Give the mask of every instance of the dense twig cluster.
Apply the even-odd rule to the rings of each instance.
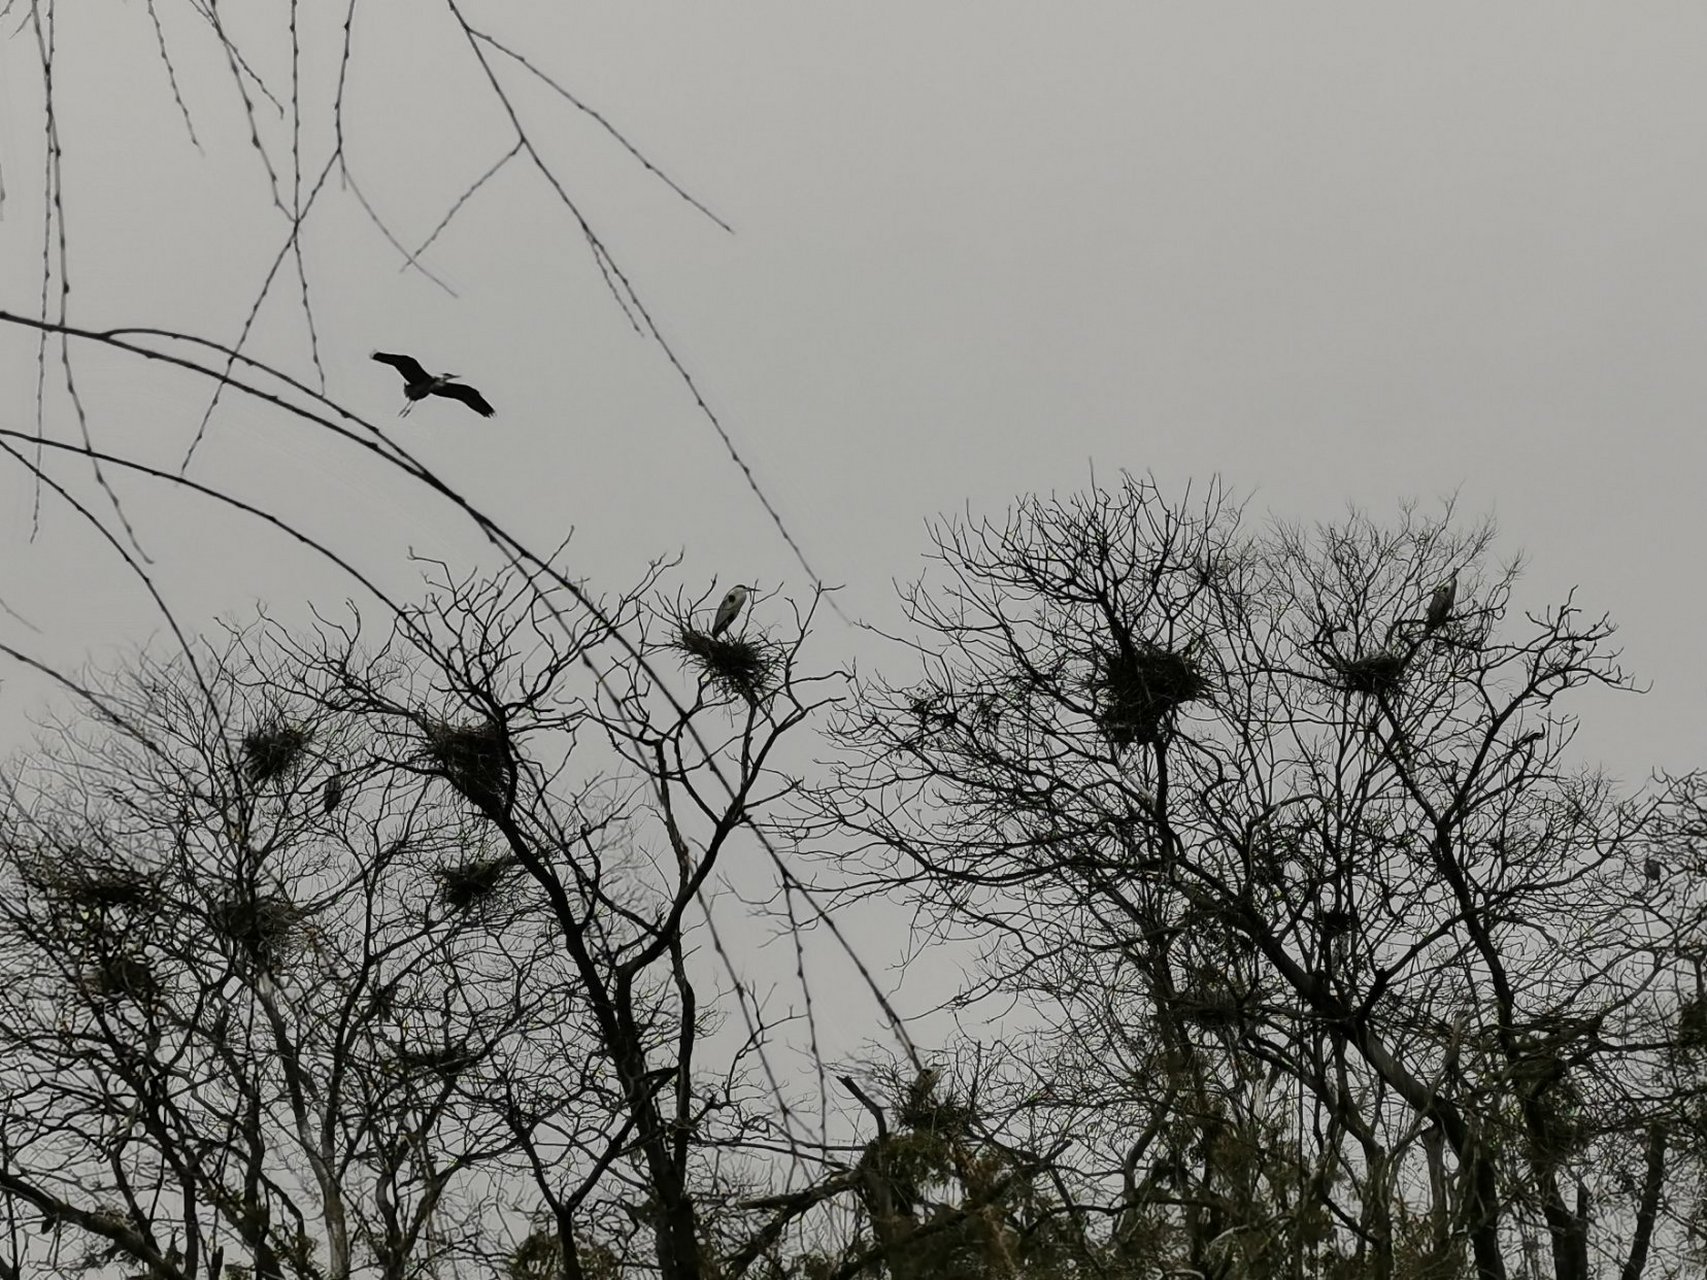
[[[441,868],[434,873],[439,885],[439,895],[449,909],[458,912],[476,910],[493,902],[498,895],[506,873],[515,866],[514,858],[503,856],[489,856],[470,859]]]
[[[1206,683],[1188,652],[1176,652],[1150,644],[1135,644],[1129,641],[1118,649],[1099,653],[1093,684],[1098,700],[1098,720],[1111,741],[1120,747],[1155,742],[1172,716],[1183,706],[1204,696]]]
[[[503,723],[490,719],[462,723],[428,721],[425,726],[425,754],[432,768],[475,806],[483,810],[501,810],[507,807],[514,782],[514,772],[508,734]]]
[[[1338,674],[1344,688],[1351,693],[1373,697],[1389,696],[1398,691],[1404,677],[1408,660],[1405,654],[1383,651],[1344,660],[1338,664]]]
[[[270,969],[285,961],[297,939],[297,930],[303,919],[303,911],[282,894],[245,892],[224,897],[207,913],[210,925],[242,954],[262,969]]]
[[[259,785],[281,777],[297,766],[303,759],[310,740],[310,734],[303,728],[277,719],[250,729],[243,737],[242,748],[244,776],[251,785]]]
[[[688,657],[703,679],[727,695],[753,702],[758,701],[774,683],[782,658],[766,640],[755,637],[718,637],[684,626],[678,634],[677,648]]]

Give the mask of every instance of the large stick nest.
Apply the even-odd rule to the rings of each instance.
[[[311,736],[307,730],[276,718],[247,731],[242,742],[242,765],[245,778],[252,785],[259,785],[283,775],[297,765],[303,757]]]
[[[1138,647],[1127,645],[1097,654],[1092,686],[1098,702],[1097,721],[1110,740],[1120,747],[1157,741],[1167,721],[1182,706],[1203,697],[1208,684],[1189,655],[1148,644]]]
[[[934,1070],[926,1069],[919,1073],[896,1108],[896,1118],[901,1125],[915,1132],[951,1136],[968,1132],[973,1118],[971,1110],[950,1095],[938,1093],[939,1074]]]
[[[108,957],[83,972],[80,980],[83,991],[94,1002],[110,1005],[125,997],[143,1005],[151,1003],[159,991],[159,984],[149,964],[142,957],[126,954],[117,954]]]
[[[237,895],[222,900],[209,912],[209,921],[214,929],[263,967],[281,960],[289,950],[297,926],[303,916],[302,910],[282,895]]]
[[[1684,1001],[1679,1010],[1677,1044],[1680,1049],[1707,1050],[1707,998],[1697,997]]]
[[[505,855],[471,859],[438,869],[433,873],[439,884],[439,894],[445,905],[454,911],[466,911],[490,905],[498,899],[505,874],[514,864],[514,859]]]
[[[775,680],[779,659],[774,647],[759,639],[714,637],[684,625],[680,631],[676,646],[709,683],[730,695],[755,703],[769,689]]]
[[[160,874],[122,863],[90,864],[85,853],[79,850],[67,856],[41,857],[22,869],[25,882],[61,904],[97,914],[115,910],[150,911],[158,905],[161,893]]]
[[[1175,1002],[1179,1017],[1207,1029],[1238,1026],[1244,1018],[1245,999],[1230,989],[1200,988],[1179,993]]]
[[[444,1077],[454,1076],[477,1064],[480,1058],[479,1052],[470,1046],[451,1045],[421,1049],[399,1048],[396,1061],[405,1069],[416,1072],[428,1072]]]
[[[490,718],[463,724],[430,721],[425,727],[426,741],[425,754],[433,770],[479,809],[501,810],[508,808],[514,778],[508,736],[503,724]]]
[[[1343,660],[1336,664],[1341,685],[1347,692],[1367,696],[1389,695],[1397,691],[1402,682],[1407,662],[1406,655],[1385,651],[1381,651],[1361,657]]]

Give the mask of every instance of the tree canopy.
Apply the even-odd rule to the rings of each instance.
[[[1668,1275],[1702,1259],[1704,866],[1707,797],[1700,775],[1623,786],[1588,765],[1573,701],[1588,686],[1630,689],[1605,619],[1566,601],[1520,612],[1518,566],[1493,561],[1493,530],[1415,514],[1256,530],[1219,484],[1171,501],[1144,478],[1020,503],[1001,519],[940,522],[928,573],[902,594],[915,631],[895,653],[906,674],[857,676],[814,663],[810,603],[758,598],[741,627],[710,636],[711,601],[673,595],[668,564],[609,600],[541,571],[475,579],[429,564],[422,597],[376,631],[353,611],[303,632],[262,617],[219,638],[84,676],[82,696],[8,772],[3,824],[0,1201],[11,1225],[6,1274],[113,1266],[149,1276],[1008,1277]],[[801,966],[862,901],[910,909],[915,963],[965,965],[959,1008],[1006,1007],[1006,1021],[927,1044],[879,1018],[859,1061],[831,1061],[788,1026],[722,940],[737,921],[787,938]],[[875,1003],[800,985],[807,1031],[856,1007],[889,1008],[877,958],[844,941],[874,984]],[[1429,608],[1456,574],[1450,610]]]

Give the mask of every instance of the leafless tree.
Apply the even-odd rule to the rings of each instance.
[[[14,1224],[35,1217],[48,1236],[11,1235],[14,1267],[120,1258],[160,1277],[219,1276],[230,1265],[264,1276],[402,1276],[464,1265],[501,1270],[527,1255],[530,1222],[549,1223],[563,1276],[583,1276],[582,1255],[634,1260],[668,1278],[702,1275],[697,1196],[752,1128],[743,1104],[765,1092],[749,1069],[768,1041],[758,1024],[717,1062],[703,1048],[720,1011],[704,1008],[707,880],[793,786],[773,761],[785,736],[834,694],[834,683],[797,670],[806,617],[786,642],[759,628],[713,643],[691,611],[656,599],[659,569],[629,594],[587,612],[572,594],[532,578],[458,579],[435,568],[428,597],[371,639],[355,614],[299,635],[264,619],[175,661],[147,660],[84,685],[98,720],[62,723],[11,782],[4,815],[6,1014],[0,1107],[0,1199]],[[649,674],[667,659],[682,664],[699,694],[684,704]]]
[[[1705,918],[1699,847],[1680,857],[1682,818],[1697,784],[1628,793],[1574,761],[1575,697],[1586,688],[1629,689],[1607,622],[1573,603],[1517,615],[1518,568],[1490,565],[1490,532],[1407,514],[1390,528],[1355,513],[1335,526],[1253,532],[1219,486],[1175,504],[1130,476],[1116,490],[1021,502],[1005,522],[949,522],[936,531],[937,573],[906,593],[922,674],[911,682],[868,681],[842,725],[839,784],[821,796],[825,844],[843,867],[856,837],[865,855],[848,893],[905,892],[936,925],[989,939],[983,977],[966,996],[1025,997],[1043,1026],[1035,1043],[1060,1066],[1046,1106],[1077,1142],[1067,1165],[1086,1204],[1120,1202],[1119,1230],[1176,1231],[1178,1265],[1198,1274],[1510,1274],[1544,1255],[1558,1280],[1579,1280],[1613,1267],[1638,1276],[1660,1237],[1681,1258],[1683,1217],[1655,1187],[1685,1187],[1701,1168],[1667,1143],[1698,1095],[1676,1067]],[[1433,625],[1425,612],[1435,585],[1456,570],[1461,581],[1450,617]]]

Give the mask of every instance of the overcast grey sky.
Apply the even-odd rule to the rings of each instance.
[[[494,62],[549,162],[623,266],[820,573],[842,584],[848,614],[894,625],[892,580],[918,573],[925,517],[969,502],[976,512],[1130,467],[1174,489],[1219,472],[1261,518],[1333,519],[1349,500],[1385,516],[1405,497],[1498,517],[1506,552],[1527,551],[1536,606],[1580,583],[1582,605],[1620,619],[1629,659],[1656,695],[1609,709],[1585,751],[1626,775],[1700,763],[1707,706],[1700,571],[1707,375],[1707,9],[1647,4],[917,4],[469,5],[464,14],[579,95],[735,229],[726,235],[648,174],[594,125],[501,58]],[[656,346],[636,336],[606,290],[574,225],[538,173],[516,160],[472,199],[424,259],[456,295],[409,271],[334,177],[309,221],[304,254],[328,394],[380,423],[541,551],[575,527],[573,572],[617,589],[650,557],[684,549],[689,583],[744,580],[803,595],[806,580]],[[200,150],[188,141],[144,6],[59,7],[55,69],[74,323],[160,325],[232,342],[286,231],[224,57],[188,5],[158,5]],[[417,244],[513,137],[448,11],[412,0],[359,3],[343,122],[351,172],[399,237]],[[460,560],[479,553],[473,533],[395,479],[285,416],[229,398],[191,475],[271,503],[405,589],[404,547]],[[31,545],[28,480],[6,469],[2,596],[46,632],[14,636],[61,661],[160,629],[134,579],[60,510]],[[339,600],[346,585],[276,537],[134,482],[120,482],[165,591],[193,626],[254,601]],[[40,287],[43,152],[38,53],[28,32],[0,41],[3,306],[33,310]],[[174,466],[206,405],[206,383],[87,349],[75,363],[96,444]],[[343,6],[303,7],[304,157],[315,172],[327,155]],[[491,423],[435,402],[398,425],[399,379],[366,358],[373,348],[408,351],[479,384],[500,411]],[[297,286],[289,272],[263,308],[249,350],[313,380]],[[285,6],[224,10],[233,34],[273,93],[289,92]],[[34,338],[0,332],[7,425],[33,422]],[[830,618],[818,646],[824,660],[900,661]],[[288,158],[289,124],[251,90],[274,164]],[[40,691],[12,679],[0,704],[14,727]],[[49,432],[75,433],[62,396],[50,399]]]

